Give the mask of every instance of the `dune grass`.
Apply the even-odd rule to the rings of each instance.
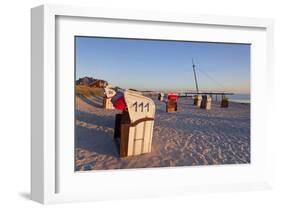
[[[82,96],[86,97],[95,96],[103,96],[103,89],[101,88],[90,87],[83,85],[76,85],[75,88],[75,92],[76,96]]]

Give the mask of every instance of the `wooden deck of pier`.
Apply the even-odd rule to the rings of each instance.
[[[178,93],[178,96],[181,97],[192,97],[196,95],[208,95],[212,97],[212,99],[214,95],[215,97],[215,101],[218,101],[218,96],[222,97],[221,98],[221,99],[228,95],[234,95],[234,93],[230,92],[201,92],[197,93],[191,92],[186,92],[182,93]]]

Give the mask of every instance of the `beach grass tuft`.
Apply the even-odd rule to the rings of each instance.
[[[103,89],[101,88],[90,87],[85,85],[77,85],[76,84],[75,89],[76,96],[82,96],[86,97],[95,96],[103,96]]]

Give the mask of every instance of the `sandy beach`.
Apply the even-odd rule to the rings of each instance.
[[[180,98],[178,104],[178,111],[175,113],[165,113],[165,103],[153,98],[156,106],[156,112],[151,153],[132,157],[123,158],[119,158],[118,149],[113,137],[114,130],[115,116],[120,111],[114,110],[106,110],[102,109],[102,97],[88,97],[76,96],[76,117],[75,140],[75,171],[133,168],[165,167],[174,166],[218,165],[219,164],[241,164],[250,163],[250,104],[235,103],[231,102],[229,108],[220,108],[219,102],[212,102],[212,109],[208,111],[195,107],[191,98]]]

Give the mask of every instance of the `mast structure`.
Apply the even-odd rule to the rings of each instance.
[[[194,75],[196,87],[197,94],[199,94],[199,90],[198,85],[196,72],[195,67],[194,61],[192,58],[192,64]]]

